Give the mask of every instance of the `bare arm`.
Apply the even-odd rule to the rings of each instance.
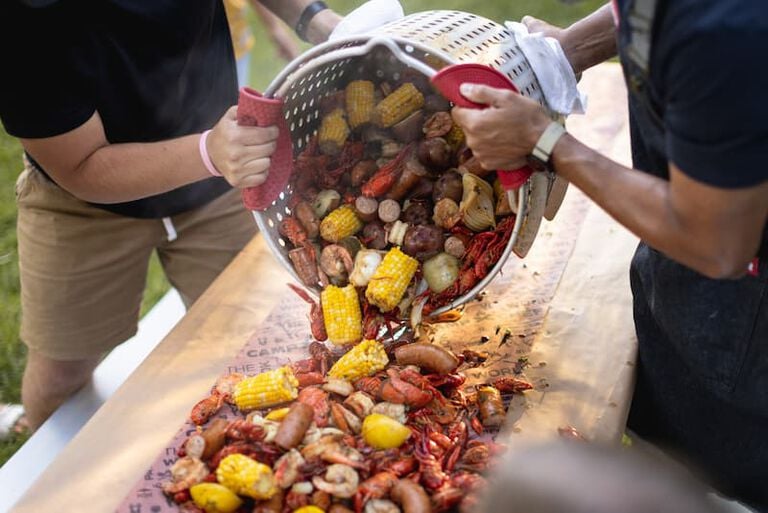
[[[725,189],[711,186],[692,179],[673,164],[669,166],[670,180],[666,181],[643,172],[621,166],[587,147],[569,135],[565,135],[556,146],[553,155],[553,164],[558,173],[573,183],[618,221],[650,245],[677,261],[712,278],[729,278],[743,275],[749,262],[757,253],[768,214],[768,181],[753,187],[737,189]]]
[[[528,28],[531,33],[541,32],[548,36],[553,37],[559,41],[576,74],[580,73],[593,66],[617,55],[616,38],[616,30],[613,18],[611,4],[606,4],[595,12],[565,29],[553,26],[547,23],[529,16],[523,17],[523,22]]]
[[[195,146],[199,136],[189,136],[162,142],[111,145],[107,142],[99,114],[95,113],[87,122],[75,129],[62,135],[39,139],[22,139],[23,146],[46,171],[57,184],[77,197],[86,201],[108,203],[132,200],[163,192],[204,178],[207,174]]]
[[[95,114],[82,125],[66,133],[52,137],[36,139],[22,139],[22,145],[60,186],[82,200],[99,203],[112,203],[130,201],[167,191],[211,176],[203,165],[198,148],[200,133],[160,142],[110,144],[106,138],[100,115]],[[214,128],[208,140],[208,146],[212,161],[217,168],[232,185],[239,187],[258,185],[264,181],[277,134],[276,128],[239,127],[236,123],[234,106],[225,115]]]
[[[627,168],[616,163],[585,146],[569,135],[565,135],[555,147],[551,158],[556,172],[576,185],[617,220],[650,245],[681,263],[713,278],[738,277],[744,273],[749,262],[756,254],[768,214],[768,181],[756,186],[737,189],[726,189],[710,186],[692,179],[674,165],[670,163],[670,180],[666,181],[643,172]],[[514,93],[482,86],[473,86],[461,92],[471,100],[492,106],[484,110],[454,108],[454,118],[465,130],[468,144],[486,169],[514,168],[530,153],[549,120],[537,103]]]
[[[287,23],[291,27],[295,27],[301,14],[304,10],[313,0],[260,0],[260,2],[252,0],[252,4],[256,4],[261,3]],[[307,37],[308,41],[314,44],[320,43],[326,40],[333,29],[342,18],[331,9],[326,9],[316,14],[309,23],[307,30]]]
[[[292,60],[300,54],[300,48],[295,37],[286,24],[273,13],[257,1],[253,1],[252,5],[256,13],[269,33],[270,38],[275,46],[278,54],[282,58],[288,60]]]

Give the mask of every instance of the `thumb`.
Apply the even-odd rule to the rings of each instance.
[[[237,111],[238,107],[237,105],[233,105],[227,110],[222,118],[223,119],[232,120],[236,120],[237,118]]]
[[[498,106],[499,101],[506,95],[506,90],[494,88],[481,84],[465,83],[460,85],[460,93],[467,99],[476,103],[492,106]]]
[[[529,15],[527,15],[522,18],[521,22],[525,25],[529,32],[530,33],[544,32],[544,31],[548,26],[549,28],[549,24],[541,20]]]

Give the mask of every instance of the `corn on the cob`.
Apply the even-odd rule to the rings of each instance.
[[[298,381],[290,367],[286,366],[243,379],[234,387],[233,398],[236,406],[242,410],[262,409],[295,399],[298,395]]]
[[[216,477],[219,483],[238,494],[260,500],[268,499],[274,495],[278,490],[274,476],[270,467],[242,454],[232,454],[222,459],[216,471]]]
[[[346,88],[346,107],[350,129],[354,129],[359,126],[370,122],[375,104],[374,97],[375,95],[373,82],[365,80],[357,80],[349,83]]]
[[[407,82],[394,91],[377,104],[374,111],[373,120],[375,123],[383,127],[389,127],[404,119],[424,105],[424,96],[412,83]]]
[[[348,381],[353,381],[362,377],[369,376],[385,368],[389,361],[383,345],[377,341],[373,340],[363,340],[340,358],[331,368],[328,372],[328,376],[332,378],[344,379]]]
[[[393,247],[385,256],[367,286],[365,295],[368,301],[378,307],[383,312],[388,312],[398,305],[418,267],[418,261],[402,252],[399,248]]]
[[[358,232],[363,226],[363,222],[358,218],[351,205],[345,204],[334,210],[323,219],[320,225],[320,233],[322,238],[327,241],[335,243]]]
[[[326,331],[329,339],[333,344],[340,345],[350,344],[359,341],[362,337],[362,319],[359,299],[356,289],[351,283],[342,288],[331,285],[327,286],[321,293],[321,303]]]
[[[350,129],[345,118],[343,109],[338,108],[323,117],[318,133],[318,140],[320,151],[325,154],[334,156],[339,154],[349,135]]]

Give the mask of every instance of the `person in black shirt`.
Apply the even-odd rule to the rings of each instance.
[[[765,485],[768,451],[768,254],[766,247],[766,221],[768,214],[768,103],[764,98],[768,85],[768,70],[762,65],[768,37],[768,10],[762,0],[618,0],[563,31],[532,19],[525,20],[532,31],[541,31],[559,40],[576,73],[619,53],[629,89],[630,123],[634,169],[628,169],[594,152],[553,124],[538,104],[519,95],[478,85],[466,87],[463,92],[469,99],[492,106],[485,110],[454,109],[454,117],[465,129],[468,144],[486,169],[520,167],[536,149],[535,165],[546,161],[551,170],[575,184],[605,210],[642,239],[631,266],[635,324],[639,343],[637,381],[628,425],[640,435],[665,447],[707,472],[722,491],[768,512],[768,489]]]
[[[156,248],[166,274],[189,306],[255,233],[255,223],[240,201],[238,189],[264,182],[277,135],[277,127],[241,127],[235,121],[237,86],[234,55],[222,0],[12,0],[0,2],[0,41],[5,51],[7,75],[0,86],[0,118],[8,133],[19,138],[25,151],[25,170],[17,181],[18,237],[23,310],[21,336],[29,350],[21,391],[29,423],[35,429],[73,392],[82,386],[103,354],[135,333],[149,257]],[[301,36],[313,43],[324,41],[341,18],[321,2],[293,0],[262,2],[290,25],[305,21]],[[205,145],[200,145],[201,134],[211,129]],[[207,150],[211,163],[206,167],[203,150]]]

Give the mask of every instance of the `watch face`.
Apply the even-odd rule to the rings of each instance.
[[[548,165],[544,162],[538,158],[532,155],[527,155],[527,161],[532,170],[536,172],[542,172],[548,170]]]

